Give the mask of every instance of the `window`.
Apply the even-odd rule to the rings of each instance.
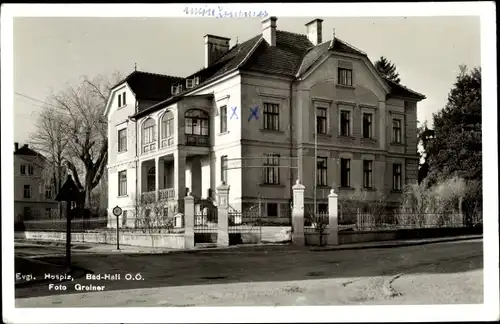
[[[402,184],[401,179],[402,181],[401,170],[401,164],[393,164],[393,190],[397,191],[401,191]]]
[[[45,211],[45,217],[47,218],[51,218],[52,216],[52,209],[50,208],[46,208]]]
[[[26,165],[21,165],[20,167],[20,171],[21,175],[25,175],[26,173]]]
[[[33,165],[28,165],[28,173],[29,175],[33,175],[34,173],[34,169]]]
[[[227,177],[227,173],[228,163],[227,156],[225,155],[223,156],[221,156],[221,181],[227,184],[228,179]]]
[[[327,157],[317,157],[317,186],[327,186]]]
[[[31,185],[24,185],[24,198],[31,198],[32,193],[31,190]]]
[[[122,102],[123,106],[126,106],[126,92],[123,92],[122,97]]]
[[[209,136],[209,129],[208,114],[201,110],[196,109],[192,109],[185,113],[185,133],[191,135],[196,135]]]
[[[351,69],[339,68],[338,71],[338,83],[342,85],[345,85],[352,86],[352,71]]]
[[[278,131],[279,129],[279,104],[268,103],[264,103],[264,110],[263,114],[264,120],[264,129],[267,130],[271,130]]]
[[[127,194],[127,172],[125,169],[124,171],[120,171],[118,174],[118,182],[119,180],[118,189],[118,196],[126,196]]]
[[[370,160],[363,160],[363,184],[364,188],[372,188],[372,161]]]
[[[325,108],[317,108],[316,111],[317,112],[316,119],[316,130],[318,134],[327,134],[327,109]]]
[[[393,143],[401,143],[401,120],[399,119],[393,119]]]
[[[152,150],[156,149],[156,128],[155,121],[151,118],[149,118],[144,122],[143,127],[142,137],[143,151],[144,153],[148,152]]]
[[[168,146],[173,145],[174,141],[173,139],[174,131],[174,120],[173,113],[169,111],[168,111],[162,116],[161,125],[161,146],[164,147]]]
[[[279,170],[279,163],[280,155],[278,154],[266,154],[266,156],[264,166],[265,166],[264,171],[264,184],[278,184],[280,183]]]
[[[373,124],[372,118],[372,114],[367,113],[363,113],[363,127],[362,125],[363,138],[371,138],[373,137],[372,130],[372,122]]]
[[[350,187],[350,159],[341,159],[341,187]]]
[[[340,135],[343,136],[350,136],[350,111],[342,110],[340,113]]]
[[[46,186],[45,189],[45,195],[46,199],[51,199],[52,197],[52,187],[50,186]]]
[[[153,166],[153,167],[149,169],[147,176],[147,191],[150,192],[156,191],[156,167]]]
[[[123,152],[127,150],[127,130],[126,128],[118,131],[118,152]]]
[[[121,107],[122,106],[121,95],[120,93],[118,96],[118,107]]]
[[[267,206],[267,216],[270,217],[278,217],[278,204],[276,203],[268,203]]]
[[[222,106],[220,109],[220,132],[223,133],[227,132],[227,106]]]

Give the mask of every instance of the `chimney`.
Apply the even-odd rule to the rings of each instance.
[[[276,46],[276,24],[277,18],[273,16],[270,17],[262,21],[262,35],[263,37],[267,42],[270,46]]]
[[[217,60],[229,51],[229,44],[230,38],[226,38],[212,35],[204,35],[205,51],[205,68],[206,68],[213,64]]]
[[[16,152],[19,148],[19,143],[17,142],[14,143],[15,149]]]
[[[315,46],[322,43],[322,24],[323,20],[321,19],[315,19],[305,25],[307,29],[307,36],[311,43]]]

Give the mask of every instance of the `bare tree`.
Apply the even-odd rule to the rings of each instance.
[[[65,161],[65,157],[67,150],[68,139],[65,133],[64,124],[64,115],[53,106],[47,105],[46,109],[42,111],[37,120],[36,125],[36,132],[31,135],[30,141],[35,150],[43,155],[44,164],[40,166],[43,171],[42,176],[45,183],[51,183],[54,188],[54,194],[57,195],[64,181],[66,170],[64,165]],[[62,204],[59,202],[59,215],[62,216]]]
[[[110,78],[99,76],[93,79],[83,78],[81,83],[77,85],[69,84],[64,90],[52,95],[51,99],[64,117],[61,124],[66,138],[66,166],[72,174],[76,185],[82,193],[82,201],[78,202],[89,209],[92,199],[91,192],[98,185],[105,170],[108,158],[107,125],[104,115],[104,110],[112,88],[120,79],[120,75],[116,73]]]

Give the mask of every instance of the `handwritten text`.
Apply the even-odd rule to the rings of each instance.
[[[269,16],[266,10],[257,11],[251,10],[232,10],[219,6],[216,8],[208,7],[208,4],[203,7],[187,7],[183,10],[186,15],[198,16],[203,17],[228,18],[243,18],[264,17]]]

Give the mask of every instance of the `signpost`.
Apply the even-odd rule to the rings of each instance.
[[[117,250],[120,250],[119,245],[119,217],[122,213],[122,209],[118,206],[117,206],[115,207],[114,207],[112,212],[116,217],[116,224],[117,244]]]
[[[75,202],[81,193],[80,193],[73,180],[71,176],[72,175],[68,175],[67,180],[60,189],[59,192],[55,198],[56,201],[66,201],[66,216],[67,220],[66,227],[66,258],[68,267],[71,269],[71,216],[71,202]]]

